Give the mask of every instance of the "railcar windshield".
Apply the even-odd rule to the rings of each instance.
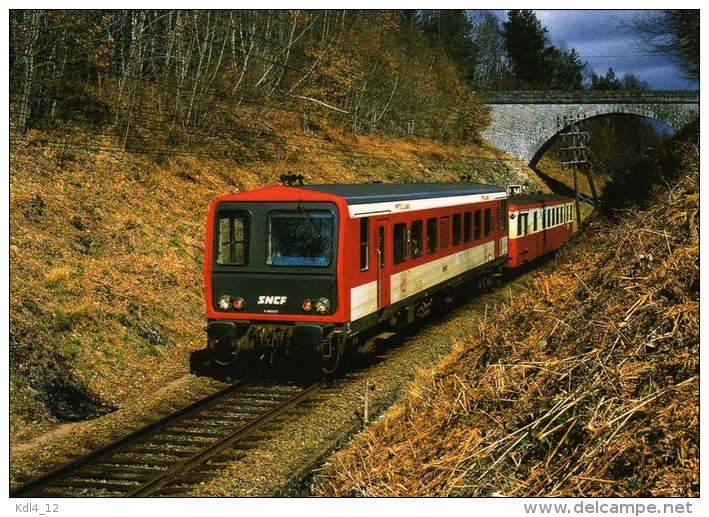
[[[269,213],[267,263],[273,266],[304,266],[327,267],[332,263],[333,241],[333,214],[326,210],[306,210],[299,206],[298,210],[283,210],[273,211]]]

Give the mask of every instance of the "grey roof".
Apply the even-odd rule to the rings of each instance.
[[[378,183],[356,184],[336,184],[306,185],[298,188],[341,196],[351,205],[358,204],[425,199],[441,197],[450,197],[472,195],[505,193],[506,189],[496,186],[463,182],[456,183],[450,182],[433,182],[429,183],[420,182],[416,183]]]

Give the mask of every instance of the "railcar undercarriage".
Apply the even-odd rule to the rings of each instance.
[[[375,353],[382,343],[390,340],[403,330],[428,317],[464,293],[469,294],[471,286],[481,288],[491,285],[499,276],[499,270],[495,268],[459,284],[449,286],[429,294],[422,295],[403,304],[387,307],[363,321],[349,322],[343,325],[306,323],[286,324],[275,324],[263,322],[213,320],[206,326],[207,348],[191,353],[190,368],[192,373],[223,378],[242,378],[248,376],[262,376],[295,380],[309,381],[318,376],[329,379],[341,374],[345,363],[348,369]]]

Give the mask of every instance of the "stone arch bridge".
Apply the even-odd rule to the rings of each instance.
[[[643,91],[639,92],[617,91],[582,91],[572,92],[544,91],[511,92],[486,92],[485,103],[489,106],[492,122],[482,135],[492,144],[531,165],[535,165],[550,145],[554,136],[563,130],[565,119],[582,120],[609,114],[627,114],[647,117],[663,123],[677,130],[699,116],[699,91]]]

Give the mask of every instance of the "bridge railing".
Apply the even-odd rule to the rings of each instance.
[[[481,102],[488,104],[585,104],[632,103],[647,104],[652,103],[699,104],[699,90],[656,90],[636,91],[620,90],[616,91],[600,90],[578,90],[576,91],[498,91],[478,92],[478,96]]]

